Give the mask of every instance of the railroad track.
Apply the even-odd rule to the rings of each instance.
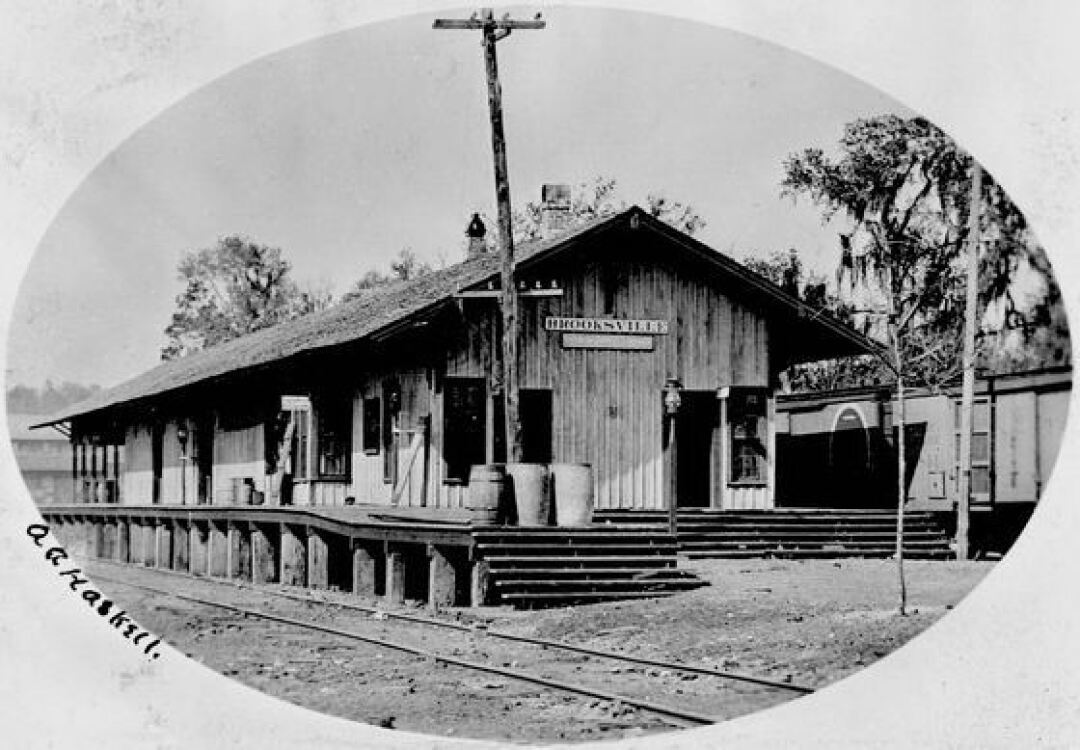
[[[515,668],[463,658],[454,654],[440,653],[402,641],[270,611],[264,606],[244,606],[103,575],[94,575],[95,579],[253,618],[397,651],[435,662],[540,686],[567,694],[595,698],[643,710],[674,726],[689,727],[711,724],[721,719],[715,716],[625,694]],[[495,640],[561,651],[585,657],[679,673],[750,684],[764,689],[802,694],[813,692],[811,688],[787,682],[703,666],[690,665],[586,647],[560,641],[526,636],[409,613],[387,611],[374,607],[325,599],[320,597],[283,592],[268,588],[142,567],[138,572],[181,578],[194,584],[213,584],[258,595],[345,611],[353,611],[376,617],[379,621],[394,620],[425,628],[437,628]],[[127,571],[128,566],[116,566]]]

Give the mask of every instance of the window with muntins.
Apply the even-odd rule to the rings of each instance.
[[[484,380],[480,378],[447,378],[444,385],[444,398],[443,453],[446,466],[445,480],[467,482],[471,466],[486,463],[486,390]]]
[[[727,404],[730,435],[730,479],[731,483],[756,484],[763,484],[767,482],[767,418],[766,410],[767,400],[764,393],[752,391],[732,391]]]
[[[348,476],[351,445],[351,421],[352,403],[350,398],[341,396],[319,400],[318,404],[317,425],[317,444],[318,470],[321,477],[339,478]]]
[[[375,397],[363,399],[363,415],[362,448],[365,454],[372,455],[378,455],[380,451],[381,421],[380,399]]]

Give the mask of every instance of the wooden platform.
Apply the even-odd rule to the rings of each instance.
[[[525,607],[668,595],[704,584],[692,575],[678,569],[677,543],[666,531],[618,524],[575,528],[486,526],[473,524],[468,511],[378,506],[322,506],[140,505],[80,504],[43,508],[41,513],[74,554],[225,578],[320,588],[335,587],[366,596],[383,596],[391,603],[420,599],[432,606],[503,604]]]

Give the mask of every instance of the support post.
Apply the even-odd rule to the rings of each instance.
[[[504,396],[507,461],[515,462],[522,461],[522,449],[517,366],[517,353],[519,334],[519,321],[517,313],[517,291],[514,276],[512,217],[500,84],[497,65],[496,43],[510,34],[513,29],[542,29],[547,25],[543,20],[519,21],[505,17],[496,21],[491,8],[483,8],[479,19],[456,20],[450,19],[439,19],[434,22],[435,29],[472,29],[481,31],[485,62],[493,149],[501,260],[501,280],[500,303],[502,326],[501,373],[500,382]]]
[[[405,562],[403,553],[399,550],[387,547],[386,554],[386,572],[385,595],[388,602],[393,605],[403,605],[405,598]]]
[[[128,542],[129,552],[128,559],[130,563],[140,565],[144,563],[145,557],[143,546],[142,520],[137,518],[130,518],[128,522]]]
[[[430,543],[427,547],[429,564],[428,573],[428,605],[430,609],[437,610],[442,607],[451,606],[455,603],[456,583],[456,571],[447,554],[446,549]]]
[[[204,576],[208,574],[209,564],[209,529],[200,524],[193,521],[190,528],[189,539],[191,544],[190,563],[190,572],[194,575]]]
[[[116,561],[126,563],[130,561],[130,532],[128,522],[124,519],[118,519],[117,524],[117,528]]]
[[[69,542],[65,544],[69,553],[82,560],[88,559],[89,535],[86,523],[77,517],[73,517],[69,526],[71,530]]]
[[[252,523],[250,527],[251,547],[251,579],[254,584],[268,583],[276,581],[277,562],[274,558],[274,549],[266,527]]]
[[[488,563],[483,560],[474,560],[472,564],[470,574],[470,605],[474,607],[483,606],[490,603],[491,593],[490,571]]]
[[[282,523],[280,527],[280,582],[284,584],[303,587],[307,585],[307,571],[306,532]]]
[[[980,165],[973,159],[969,220],[965,321],[962,364],[963,363],[961,409],[959,486],[956,525],[956,555],[958,560],[966,560],[970,555],[970,507],[972,462],[971,455],[975,374],[975,339],[978,322],[977,316],[978,298],[978,254],[980,242],[980,205],[982,186],[982,171]]]
[[[87,552],[87,558],[100,558],[104,556],[104,523],[97,519],[90,518],[84,522],[88,527],[89,538]]]
[[[190,522],[186,522],[181,520],[174,521],[173,556],[173,560],[172,569],[178,571],[190,571],[190,539],[191,533]]]
[[[168,568],[172,567],[173,556],[172,549],[172,531],[171,524],[168,520],[163,520],[156,525],[156,566],[160,568]]]
[[[228,573],[228,546],[227,528],[220,523],[211,520],[208,524],[208,575],[215,577],[226,577]]]
[[[156,567],[158,564],[158,523],[152,519],[143,519],[143,564],[149,567]]]
[[[231,580],[251,580],[251,563],[250,536],[245,535],[245,527],[230,522],[227,526],[227,538],[228,548],[226,577]]]
[[[308,587],[314,589],[326,589],[329,585],[329,550],[327,542],[320,532],[315,528],[307,527],[307,559]]]
[[[376,589],[376,561],[369,545],[362,540],[353,538],[351,546],[352,551],[353,577],[352,575],[353,593],[359,596],[371,597],[375,595]]]

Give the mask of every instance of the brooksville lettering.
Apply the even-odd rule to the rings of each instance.
[[[669,329],[667,320],[645,320],[625,319],[548,317],[545,320],[545,329],[554,332],[578,332],[624,334],[651,334],[660,335],[667,334]]]

